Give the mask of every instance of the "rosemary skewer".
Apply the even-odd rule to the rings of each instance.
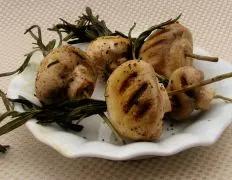
[[[216,96],[215,94],[213,98],[216,99],[220,99],[225,101],[226,102],[230,102],[231,103],[232,102],[232,98],[225,97],[221,95],[216,94]]]
[[[200,60],[212,62],[218,62],[218,57],[214,57],[206,56],[198,55],[193,53],[189,54],[191,53],[187,53],[185,54],[187,58],[188,57],[194,58],[198,60]]]
[[[182,88],[177,90],[169,91],[168,94],[169,95],[171,96],[176,94],[185,92],[192,89],[203,86],[209,84],[219,81],[229,78],[231,78],[232,76],[232,72],[228,72],[230,73],[227,73],[220,75],[214,77],[206,80],[204,80],[196,84],[185,86]]]

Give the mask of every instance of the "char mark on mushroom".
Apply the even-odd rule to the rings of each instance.
[[[145,91],[147,90],[148,86],[147,82],[144,82],[137,90],[133,92],[131,96],[130,96],[128,100],[124,105],[123,109],[125,113],[128,113],[132,107],[134,105],[138,103],[138,99],[142,96]]]
[[[128,87],[130,87],[132,81],[138,76],[137,72],[134,72],[128,76],[127,79],[122,82],[121,86],[119,91],[121,92],[119,93],[123,93]]]

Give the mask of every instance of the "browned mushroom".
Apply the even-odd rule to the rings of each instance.
[[[87,54],[90,56],[93,61],[97,70],[98,74],[100,74],[104,73],[104,75],[108,77],[118,66],[127,60],[130,56],[130,41],[126,38],[124,38],[120,36],[103,36],[96,39],[90,43],[87,50]]]
[[[71,46],[64,46],[59,48],[53,49],[45,58],[41,63],[37,73],[36,82],[36,95],[39,100],[44,103],[48,104],[58,102],[65,100],[80,99],[86,97],[90,97],[92,94],[94,89],[97,76],[95,71],[91,63],[90,58],[86,53],[79,49]]]
[[[172,104],[172,111],[170,112],[170,116],[178,120],[184,120],[190,116],[194,109],[206,110],[210,108],[211,102],[214,96],[214,92],[207,86],[202,86],[187,91],[182,93],[178,93],[170,97]],[[168,83],[167,91],[170,92],[176,90],[181,89],[186,86],[196,84],[204,80],[204,76],[203,72],[191,66],[184,66],[186,67],[181,67],[174,71],[171,76],[169,80],[169,85]]]
[[[163,26],[162,29],[156,31],[152,33],[144,43],[141,48],[139,52],[139,59],[143,60],[151,64],[156,72],[161,75],[168,77],[170,77],[173,72],[177,69],[184,66],[192,66],[192,58],[216,62],[219,59],[215,57],[210,57],[197,55],[193,54],[193,44],[192,35],[190,31],[184,26],[178,23],[173,23],[166,26]]]
[[[162,84],[159,83],[152,66],[144,61],[131,60],[126,62],[121,65],[112,73],[107,82],[106,90],[105,95],[107,105],[108,113],[110,117],[110,120],[119,133],[125,137],[134,140],[154,140],[159,139],[162,131],[162,128],[164,113],[170,111],[171,107],[169,99],[165,89]]]

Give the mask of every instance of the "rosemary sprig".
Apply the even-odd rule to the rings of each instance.
[[[56,44],[56,39],[54,39],[48,42],[47,45],[44,44],[42,40],[42,36],[41,29],[38,25],[34,25],[32,26],[26,30],[24,34],[25,34],[29,33],[32,37],[32,38],[36,40],[36,42],[31,44],[37,45],[33,48],[40,51],[41,51],[44,57],[48,55],[49,52],[53,49],[54,49],[54,48]],[[54,28],[54,32],[55,30],[58,34],[59,38],[59,43],[57,47],[61,46],[62,42],[62,35],[60,31],[56,28]],[[37,29],[37,34],[39,35],[35,35],[35,33],[31,30],[36,29]]]
[[[40,51],[36,49],[37,50],[34,50],[31,52],[25,55],[26,57],[24,61],[20,67],[13,71],[4,73],[1,73],[0,76],[1,77],[9,76],[17,73],[21,73],[23,70],[24,72],[24,70],[27,66],[33,54],[37,51]]]
[[[36,105],[22,97],[19,99],[10,99],[6,97],[5,93],[0,90],[0,96],[5,102],[6,112],[0,115],[0,136],[9,132],[15,129],[24,124],[31,119],[36,119],[38,124],[44,125],[48,125],[52,123],[55,123],[65,130],[71,130],[79,132],[83,129],[83,126],[79,124],[83,119],[90,116],[95,114],[99,114],[103,119],[106,123],[112,130],[119,142],[123,142],[120,136],[104,114],[107,109],[106,103],[105,101],[90,99],[86,99],[67,101],[63,102],[59,104],[43,105],[42,107]],[[19,112],[14,110],[13,103],[20,103],[24,109],[24,112]],[[5,152],[7,148],[6,146],[0,146],[0,152]],[[8,121],[4,122],[8,117]]]
[[[118,31],[112,32],[106,25],[105,21],[103,20],[99,20],[99,15],[94,16],[90,7],[86,7],[86,14],[82,14],[82,16],[79,16],[77,21],[76,19],[75,24],[70,23],[65,20],[61,18],[59,19],[63,22],[57,24],[52,28],[47,29],[52,31],[56,29],[67,34],[67,35],[63,40],[68,42],[70,44],[75,44],[85,42],[89,42],[97,38],[97,37],[114,35],[118,35],[124,37],[128,37],[122,33]]]
[[[139,51],[142,45],[145,41],[145,40],[154,30],[161,29],[170,24],[172,24],[178,21],[178,20],[181,16],[181,14],[179,15],[174,19],[169,19],[169,20],[164,22],[157,25],[155,25],[151,27],[147,30],[140,34],[132,44],[132,48],[133,58],[136,59],[137,59]]]
[[[2,73],[1,72],[0,77],[9,76],[14,74],[23,72],[25,68],[26,68],[29,63],[30,60],[32,56],[35,52],[41,51],[44,57],[54,48],[56,44],[56,40],[54,39],[48,42],[48,43],[46,46],[42,41],[42,36],[41,29],[38,25],[34,25],[32,26],[26,30],[24,34],[30,33],[31,37],[36,40],[36,42],[31,44],[33,44],[37,46],[33,47],[34,50],[29,53],[25,54],[26,57],[24,61],[20,67],[15,70],[10,72]],[[59,38],[59,42],[57,46],[58,47],[60,47],[62,43],[62,35],[60,31],[58,29],[54,28],[54,32],[55,30],[58,34]],[[36,29],[37,29],[37,35],[31,30]]]

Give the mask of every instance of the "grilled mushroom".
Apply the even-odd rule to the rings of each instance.
[[[170,112],[170,116],[178,120],[184,120],[190,116],[194,109],[206,110],[210,108],[211,102],[214,96],[214,92],[207,86],[201,86],[203,87],[198,87],[190,90],[183,93],[179,93],[170,97],[171,98],[172,106],[172,111]],[[181,89],[186,86],[191,85],[197,84],[202,81],[204,80],[204,76],[203,72],[191,66],[187,66],[179,68],[173,72],[169,80],[169,85],[168,83],[167,91],[172,91],[176,90]]]
[[[215,57],[202,56],[193,54],[193,44],[192,35],[190,31],[184,26],[178,23],[172,23],[172,24],[162,27],[162,29],[156,31],[151,34],[142,46],[139,53],[139,59],[146,61],[151,64],[156,72],[169,78],[173,72],[177,69],[184,66],[192,66],[192,58],[209,61],[217,62],[219,58]]]
[[[102,74],[103,72],[106,77],[107,77],[121,64],[127,60],[130,56],[130,43],[128,39],[120,36],[102,36],[91,42],[88,47],[87,52],[87,53],[91,58],[97,69],[98,74]]]
[[[95,86],[96,78],[96,73],[93,68],[91,63],[90,58],[86,53],[79,49],[68,45],[59,48],[53,49],[45,58],[41,63],[37,73],[36,82],[36,95],[38,99],[42,102],[46,104],[60,102],[64,100],[68,100],[79,99],[89,97],[92,95]]]
[[[174,23],[169,25],[164,27],[164,28],[153,33],[141,47],[139,55],[139,59],[145,60],[151,64],[156,72],[169,78],[173,71],[180,67],[185,66],[192,66],[192,57],[186,57],[185,53],[192,53],[193,49],[193,43],[192,36],[190,32],[187,28],[182,25],[178,23]]]
[[[105,95],[107,106],[109,116],[112,123],[119,133],[125,137],[134,140],[154,140],[159,139],[162,131],[163,117],[165,112],[171,111],[171,107],[169,99],[165,89],[162,84],[159,83],[152,66],[144,61],[131,60],[126,62],[121,65],[112,73],[107,82],[106,90]]]

